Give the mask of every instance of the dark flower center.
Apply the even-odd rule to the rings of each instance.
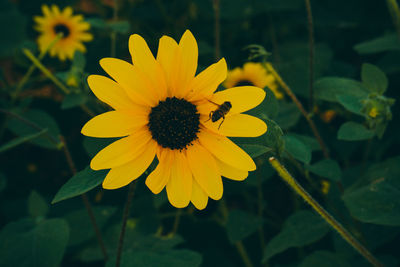
[[[176,149],[181,150],[192,144],[192,142],[198,138],[197,133],[199,132],[200,116],[195,105],[183,99],[179,99],[175,97],[169,98],[169,97],[164,101],[160,101],[158,105],[152,108],[150,113],[148,126],[152,135],[152,138],[160,145],[165,148]]]
[[[53,29],[56,34],[62,33],[63,35],[62,39],[63,38],[64,38],[68,37],[70,33],[70,29],[64,24],[56,24]]]
[[[241,80],[234,86],[254,86],[254,83],[248,80]]]

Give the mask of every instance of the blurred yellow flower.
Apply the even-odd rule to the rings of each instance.
[[[278,90],[278,86],[275,79],[272,74],[268,73],[266,69],[262,65],[261,63],[248,62],[244,64],[243,68],[238,67],[228,72],[227,79],[223,84],[225,88],[229,88],[235,86],[247,85],[251,85],[262,88],[267,87],[272,90],[274,94],[277,99],[282,99],[284,95]]]
[[[321,183],[321,190],[323,194],[327,195],[329,192],[331,184],[330,182],[326,180],[322,180]]]
[[[376,117],[379,113],[376,107],[373,107],[369,112],[369,116],[373,118],[377,118]]]
[[[100,65],[113,79],[97,75],[88,76],[88,83],[94,94],[101,100],[116,109],[97,116],[86,123],[82,129],[84,135],[95,137],[122,137],[99,152],[91,161],[91,168],[95,170],[110,169],[102,184],[105,189],[115,189],[125,186],[143,174],[157,156],[158,166],[148,176],[145,183],[153,193],[159,194],[165,186],[169,201],[174,207],[183,208],[192,202],[197,209],[205,209],[209,197],[215,200],[221,199],[223,192],[222,176],[234,180],[243,181],[248,175],[248,171],[256,170],[256,165],[250,156],[226,137],[255,137],[264,134],[267,129],[266,124],[258,118],[242,113],[260,104],[266,96],[264,90],[253,86],[236,87],[214,93],[218,86],[225,80],[227,73],[226,61],[222,59],[195,76],[198,58],[198,48],[196,40],[190,31],[185,31],[179,43],[167,36],[160,37],[157,56],[154,57],[145,40],[136,33],[129,38],[129,48],[133,64],[114,58],[105,58],[100,61]],[[229,101],[232,107],[223,114],[216,112],[219,108],[215,103],[219,105]],[[218,120],[209,120],[210,114],[222,115]]]
[[[320,118],[326,123],[328,123],[332,121],[336,116],[337,115],[336,111],[332,110],[326,110],[326,111],[321,114],[320,113]]]
[[[86,31],[90,29],[90,24],[84,21],[82,15],[72,15],[73,11],[71,7],[67,7],[61,11],[55,4],[50,7],[46,5],[42,5],[42,11],[44,16],[35,16],[34,21],[36,22],[35,29],[41,33],[37,40],[40,51],[42,52],[49,48],[50,45],[59,33],[63,34],[62,38],[52,46],[49,52],[52,57],[56,56],[63,61],[67,58],[72,59],[76,50],[83,52],[87,51],[82,42],[92,41],[93,37],[92,35]]]

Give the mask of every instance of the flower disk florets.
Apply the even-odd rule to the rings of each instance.
[[[54,31],[56,34],[61,33],[63,34],[63,38],[65,38],[69,36],[70,34],[70,29],[64,24],[56,24],[54,27]]]
[[[152,108],[150,113],[148,126],[150,130],[153,139],[162,147],[167,148],[181,150],[192,144],[192,142],[198,138],[197,133],[199,132],[200,116],[195,105],[183,99],[179,99],[175,97],[169,97],[164,101],[160,101],[158,105]]]

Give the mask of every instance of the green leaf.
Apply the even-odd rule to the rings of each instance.
[[[122,254],[120,267],[144,266],[153,267],[189,267],[196,267],[201,265],[202,260],[202,256],[198,253],[190,250],[183,249],[181,250],[168,250],[163,252],[143,251],[132,251],[126,252]],[[106,263],[106,267],[115,267],[115,257]]]
[[[233,244],[244,239],[252,234],[252,233],[256,232],[258,228],[262,225],[262,219],[251,214],[240,210],[231,210],[229,213],[228,220],[226,225],[226,229],[229,240]]]
[[[338,95],[337,98],[338,102],[341,104],[349,111],[359,115],[363,115],[363,113],[361,111],[363,107],[362,100],[363,99],[356,96],[350,95]]]
[[[29,141],[31,143],[43,147],[51,149],[58,149],[58,144],[56,144],[49,139],[48,135],[52,136],[52,137],[56,142],[60,143],[58,136],[60,135],[60,131],[58,126],[56,122],[50,115],[43,111],[34,109],[30,109],[22,113],[20,111],[18,114],[28,121],[33,123],[44,129],[48,129],[47,134],[36,138]],[[11,116],[6,127],[14,133],[19,136],[25,136],[35,134],[39,131],[38,130],[22,121],[17,119]]]
[[[88,137],[84,137],[83,144],[83,146],[88,155],[92,158],[93,157],[101,150],[113,142],[119,139],[117,138],[98,138]]]
[[[286,151],[292,156],[296,159],[304,163],[310,163],[312,155],[312,153],[310,147],[306,146],[301,140],[296,137],[292,135],[286,135],[285,137],[284,135],[285,147]]]
[[[316,81],[314,87],[315,93],[315,97],[318,99],[327,101],[332,102],[338,102],[337,96],[342,95],[348,95],[360,98],[365,98],[368,94],[367,90],[363,87],[362,83],[351,79],[335,77],[326,77],[320,79]]]
[[[37,192],[33,190],[30,194],[28,198],[28,212],[33,218],[40,217],[45,217],[48,212],[49,208],[49,207],[45,199]]]
[[[279,126],[275,121],[269,119],[265,120],[268,128],[267,132],[264,135],[265,141],[265,145],[274,149],[279,154],[283,153],[284,147],[284,142],[282,137],[283,135],[282,129]]]
[[[240,147],[247,152],[245,153],[249,154],[252,158],[254,158],[258,157],[266,153],[271,151],[272,149],[268,147],[262,145],[248,144],[241,144]]]
[[[82,194],[87,192],[96,187],[103,181],[108,171],[104,170],[98,171],[94,171],[88,166],[83,170],[74,175],[71,179],[64,184],[57,193],[52,201],[52,205],[63,200],[71,198]]]
[[[337,137],[339,140],[352,141],[356,141],[369,139],[373,137],[374,136],[374,132],[365,128],[362,124],[357,123],[353,122],[347,122],[342,125],[341,126],[338,132]]]
[[[389,182],[383,177],[381,177],[368,185],[352,191],[346,191],[343,196],[343,200],[353,217],[363,222],[385,225],[396,226],[400,226],[400,188],[395,186]]]
[[[386,90],[388,86],[388,80],[386,75],[384,72],[374,65],[366,63],[362,65],[361,79],[365,87],[369,89],[371,92],[375,92],[379,94],[383,94]]]
[[[81,93],[78,94],[72,93],[67,95],[66,95],[62,102],[61,109],[67,109],[82,105],[83,104],[87,102],[88,98],[89,97],[85,94]]]
[[[69,234],[68,224],[63,219],[56,219],[44,220],[35,225],[34,221],[25,219],[20,221],[10,223],[5,226],[0,233],[0,266],[5,267],[28,267],[32,266],[49,267],[55,267],[59,266],[65,251],[68,240]]]
[[[297,107],[294,103],[291,103],[281,102],[279,112],[275,119],[279,126],[284,129],[288,129],[296,125],[299,120],[301,116],[301,114]]]
[[[295,137],[301,141],[308,147],[312,150],[310,151],[317,151],[321,150],[321,148],[316,138],[304,135],[297,134],[291,133],[290,135]]]
[[[68,223],[71,227],[69,243],[68,242],[69,246],[74,246],[82,243],[90,239],[95,236],[95,234],[92,223],[89,217],[87,210],[84,207],[83,209],[75,210],[71,212],[66,214],[64,218]],[[92,208],[94,216],[95,217],[97,226],[101,229],[104,227],[111,217],[113,215],[114,215],[117,209],[115,207],[107,206],[97,206]]]
[[[278,101],[277,100],[273,92],[268,88],[264,88],[265,92],[266,92],[266,96],[261,104],[260,104],[256,107],[245,113],[247,113],[262,119],[267,119],[269,118],[274,119],[278,113],[279,109]]]
[[[312,243],[322,238],[329,231],[329,227],[327,223],[316,214],[310,211],[304,211],[299,211],[290,216],[284,223],[282,231],[277,235],[268,243],[264,252],[263,261],[264,262],[271,258],[271,257],[288,249],[294,247],[301,247]]]
[[[44,130],[35,133],[19,137],[16,138],[1,146],[0,149],[0,153],[4,152],[19,145],[29,141],[38,137],[44,134],[49,130],[47,129],[42,129]]]
[[[320,250],[314,252],[310,255],[306,257],[300,265],[300,267],[313,267],[317,266],[332,267],[338,267],[336,266],[345,267],[351,267],[352,265],[348,263],[344,257],[340,255],[328,251],[324,251]]]
[[[325,178],[327,178],[332,181],[336,181],[334,182],[340,181],[342,173],[339,165],[336,161],[329,159],[325,159],[313,164],[305,167],[313,173]]]
[[[72,66],[73,64],[73,67],[82,71],[84,70],[86,63],[86,59],[84,55],[81,51],[76,50],[74,54],[73,61]]]
[[[129,32],[130,28],[130,26],[129,21],[116,21],[112,22],[108,22],[107,24],[110,29],[118,33],[124,34]]]
[[[367,54],[383,52],[388,51],[393,51],[400,50],[400,42],[397,35],[395,34],[390,34],[385,36],[384,36],[355,45],[354,48],[359,54]]]

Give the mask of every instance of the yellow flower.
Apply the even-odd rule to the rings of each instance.
[[[165,186],[169,202],[177,208],[183,208],[192,202],[197,209],[205,209],[209,197],[215,200],[221,199],[223,192],[222,176],[234,180],[243,181],[248,175],[248,171],[256,170],[256,165],[250,156],[226,137],[255,137],[264,134],[267,129],[266,124],[258,118],[242,113],[260,104],[266,96],[264,90],[251,86],[237,87],[214,93],[220,83],[225,80],[227,73],[226,61],[222,59],[195,76],[197,67],[198,53],[197,43],[190,31],[185,31],[179,43],[167,36],[160,37],[157,55],[155,59],[145,40],[136,33],[129,38],[129,48],[133,64],[114,58],[105,58],[100,61],[100,65],[113,79],[98,75],[88,76],[88,83],[94,94],[101,100],[115,109],[92,118],[81,130],[84,135],[95,137],[122,137],[99,152],[92,160],[90,165],[93,170],[110,169],[103,182],[103,189],[115,189],[125,186],[142,175],[152,162],[156,156],[158,160],[158,165],[145,181],[148,188],[155,194],[160,193]],[[227,101],[231,103],[231,108],[225,115],[225,119],[219,128],[222,118],[217,121],[209,119],[210,112],[219,109],[214,103],[222,104]]]
[[[238,67],[228,72],[227,78],[223,85],[226,88],[243,85],[252,85],[258,87],[263,88],[267,86],[272,90],[274,94],[277,99],[283,99],[283,94],[278,90],[278,86],[275,79],[272,74],[268,73],[266,69],[262,65],[261,63],[248,62],[244,64],[243,68]]]
[[[73,11],[71,7],[67,7],[62,11],[56,6],[52,4],[51,9],[46,5],[42,5],[42,9],[44,16],[35,16],[34,21],[36,22],[35,29],[41,33],[37,40],[40,51],[42,52],[49,48],[50,45],[59,33],[63,33],[63,37],[56,43],[52,47],[49,52],[52,57],[58,56],[59,59],[63,61],[67,58],[72,59],[76,50],[83,52],[87,51],[82,42],[91,41],[94,37],[86,31],[90,28],[90,24],[83,21],[83,15],[72,15]]]
[[[379,113],[376,107],[372,107],[374,108],[371,108],[368,114],[370,117],[375,118],[376,118],[376,117]]]

